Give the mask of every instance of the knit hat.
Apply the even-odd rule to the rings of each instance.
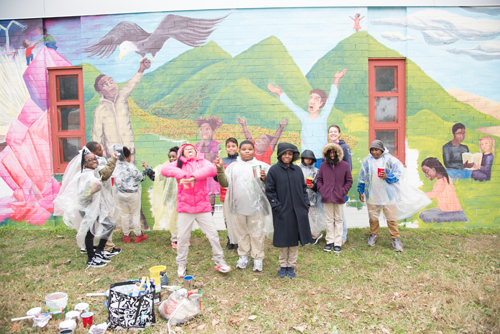
[[[280,158],[285,152],[290,151],[293,153],[293,158],[292,162],[297,160],[298,158],[299,160],[300,153],[298,149],[295,145],[288,143],[279,143],[278,146],[277,157],[279,161],[280,159]]]
[[[380,140],[375,140],[371,143],[370,147],[370,151],[373,148],[381,150],[383,153],[385,150],[385,148],[383,142]]]
[[[313,161],[314,164],[317,160],[315,157],[314,153],[310,150],[305,150],[301,155],[301,159],[312,159]]]

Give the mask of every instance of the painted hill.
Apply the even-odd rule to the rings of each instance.
[[[447,89],[446,91],[452,96],[461,102],[469,104],[477,110],[486,114],[494,117],[500,120],[500,102],[494,101],[478,95],[461,90],[457,89]]]

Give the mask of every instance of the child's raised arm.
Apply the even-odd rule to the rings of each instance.
[[[288,124],[288,120],[286,118],[284,121],[280,122],[279,128],[277,130],[270,144],[270,146],[273,152],[274,152],[276,146],[278,142],[280,137],[283,130]]]
[[[251,135],[248,130],[246,123],[246,119],[244,117],[243,119],[239,117],[237,119],[238,123],[240,123],[245,136],[245,139],[250,140],[252,141],[253,139]]]

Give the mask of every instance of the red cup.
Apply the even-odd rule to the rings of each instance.
[[[111,179],[111,185],[114,186],[114,176],[112,176]]]
[[[383,176],[380,175],[384,172],[385,172],[385,168],[378,168],[378,176],[379,178]]]
[[[88,328],[87,327],[88,324],[89,328],[92,326],[93,320],[93,313],[91,312],[86,312],[81,314],[82,323],[84,328]]]
[[[312,184],[313,178],[311,177],[306,177],[306,185],[308,185]]]

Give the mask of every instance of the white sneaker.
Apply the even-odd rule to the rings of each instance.
[[[224,261],[220,261],[222,262],[215,263],[215,267],[214,268],[219,271],[223,273],[227,273],[227,272],[231,271],[231,267],[227,265]]]
[[[263,268],[263,261],[261,260],[255,260],[254,258],[254,262],[253,271],[256,272],[262,272]]]
[[[182,278],[186,276],[186,266],[178,266],[178,270],[177,273],[179,278]]]
[[[249,257],[247,256],[240,256],[238,262],[237,260],[236,268],[241,269],[245,269],[248,264],[250,261]]]

